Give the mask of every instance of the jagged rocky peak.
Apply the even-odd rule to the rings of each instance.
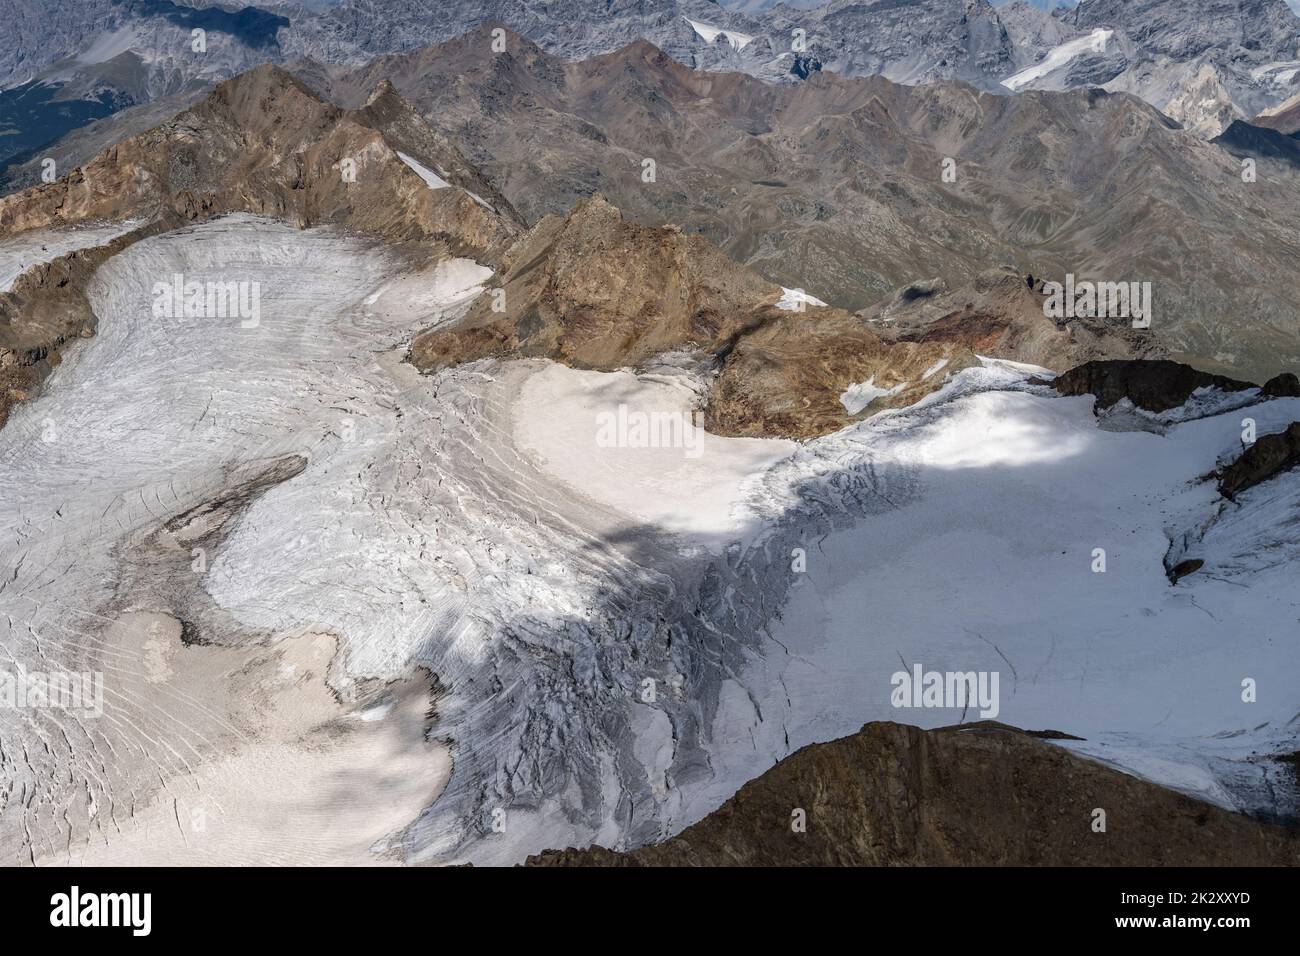
[[[390,79],[385,78],[375,88],[364,104],[367,107],[389,108],[397,109],[405,102]]]
[[[502,314],[488,298],[477,304],[458,328],[438,330],[416,340],[411,351],[418,366],[431,369],[476,358],[485,353],[544,354],[582,366],[613,369],[641,362],[659,352],[693,343],[713,349],[736,332],[763,301],[775,302],[781,289],[735,263],[701,237],[688,235],[673,227],[649,228],[626,219],[600,194],[579,201],[567,215],[545,217],[508,252],[501,281],[506,305]]]
[[[793,289],[783,289],[736,263],[701,236],[687,234],[675,226],[649,227],[628,220],[600,194],[581,200],[567,215],[545,217],[508,252],[496,292],[479,300],[460,322],[434,329],[414,339],[410,352],[412,363],[428,373],[484,357],[543,356],[578,367],[608,370],[639,366],[668,351],[687,351],[719,371],[704,403],[705,423],[711,432],[727,435],[808,438],[841,428],[866,406],[849,407],[842,396],[855,385],[870,380],[880,385],[883,406],[908,404],[940,386],[944,378],[925,374],[940,364],[956,370],[977,361],[962,339],[886,344],[859,318]]]
[[[1150,51],[1184,61],[1214,50],[1236,49],[1251,55],[1294,47],[1298,18],[1284,0],[1119,0],[1083,0],[1072,10],[1058,15],[1081,29],[1120,27],[1135,41]]]
[[[86,220],[170,215],[193,220],[236,210],[271,215],[301,225],[338,223],[391,239],[426,239],[471,251],[489,258],[504,247],[521,225],[517,212],[455,150],[394,92],[361,109],[349,112],[324,100],[279,66],[264,64],[218,85],[202,102],[160,125],[114,146],[57,182],[0,199],[0,226],[16,231]],[[445,179],[432,172],[430,166],[443,170]]]
[[[1300,87],[1295,68],[1300,20],[1284,0],[1201,0],[1191,4],[1177,0],[1085,0],[1074,9],[1056,14],[1076,32],[1076,51],[1062,45],[1049,52],[1043,63],[1054,67],[1028,85],[1068,82],[1060,78],[1070,59],[1083,53],[1090,37],[1101,39],[1126,61],[1121,69],[1103,78],[1108,89],[1131,92],[1161,108],[1207,140],[1221,133],[1235,118],[1251,116],[1294,95]]]

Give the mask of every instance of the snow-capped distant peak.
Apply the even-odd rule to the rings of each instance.
[[[720,36],[725,36],[730,43],[734,50],[740,50],[753,41],[754,37],[736,32],[730,31],[688,18],[684,18],[698,35],[706,42],[711,44]]]
[[[1021,71],[1002,81],[1002,85],[1014,91],[1018,91],[1067,64],[1076,58],[1087,53],[1103,53],[1114,34],[1113,30],[1098,29],[1086,36],[1077,38],[1052,48],[1038,64]]]

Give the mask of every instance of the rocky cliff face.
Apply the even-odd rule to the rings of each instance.
[[[519,222],[509,203],[473,172],[449,143],[401,105],[390,89],[382,87],[364,108],[349,112],[324,102],[281,69],[265,65],[222,84],[203,102],[160,126],[122,142],[56,182],[0,199],[0,228],[8,233],[97,219],[119,219],[168,213],[191,218],[241,210],[273,215],[305,225],[335,222],[391,239],[414,238],[445,241],[482,255],[511,237]],[[465,188],[431,189],[385,138],[383,128],[389,124],[398,143],[423,150],[419,158],[446,172],[450,180],[478,187],[493,198],[487,205],[475,201]]]
[[[939,363],[956,369],[976,363],[975,357],[959,336],[944,342],[886,344],[858,318],[779,288],[735,263],[703,239],[670,227],[654,229],[628,221],[600,196],[580,202],[568,215],[544,218],[507,253],[502,276],[458,323],[433,329],[413,340],[409,356],[417,367],[429,373],[481,358],[546,357],[579,368],[610,370],[641,366],[665,352],[686,351],[716,374],[705,402],[705,425],[713,434],[809,438],[843,427],[852,416],[839,397],[853,384],[871,380],[890,395],[878,407],[909,404],[942,385],[943,376],[926,378],[925,371]]]
[[[528,858],[531,866],[978,866],[1147,865],[1178,866],[1296,865],[1300,860],[1300,842],[1294,832],[1255,822],[1077,757],[1064,747],[1012,728],[985,723],[929,731],[888,723],[873,723],[848,738],[802,748],[747,785],[713,814],[664,842],[621,853],[602,848],[553,850]],[[1104,812],[1104,832],[1094,829],[1098,809]]]

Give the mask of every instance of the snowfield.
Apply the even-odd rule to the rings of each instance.
[[[1295,748],[1300,482],[1291,474],[1223,503],[1202,476],[1239,450],[1243,416],[1267,434],[1300,417],[1300,399],[1237,407],[1207,394],[1189,420],[1094,419],[1090,399],[1065,399],[1024,383],[1035,369],[995,360],[951,376],[941,393],[804,445],[700,435],[655,444],[637,424],[688,425],[708,375],[687,361],[609,374],[573,370],[542,360],[476,363],[424,378],[402,359],[414,332],[462,315],[491,273],[466,259],[415,265],[351,236],[235,216],[141,241],[107,262],[88,291],[100,322],[0,434],[0,667],[104,673],[102,718],[0,709],[1,737],[0,774],[31,797],[0,804],[0,849],[10,861],[138,862],[161,859],[269,862],[516,861],[547,846],[638,844],[680,831],[792,750],[885,718],[929,727],[978,718],[972,711],[893,707],[890,676],[911,668],[999,673],[999,721],[1083,737],[1067,745],[1127,770],[1231,806],[1268,810],[1284,805],[1287,786],[1265,755]],[[153,285],[184,278],[257,283],[260,321],[155,315]],[[1167,554],[1204,559],[1205,567],[1172,587],[1163,570]],[[1257,682],[1257,701],[1241,700],[1245,679]]]
[[[797,578],[765,650],[739,679],[715,727],[751,747],[718,747],[712,754],[721,776],[751,777],[794,748],[854,732],[865,720],[895,720],[932,728],[978,718],[974,709],[898,708],[891,701],[891,676],[920,664],[927,671],[1000,673],[1000,721],[1024,728],[1059,730],[1085,739],[1067,746],[1136,774],[1232,808],[1286,813],[1289,773],[1262,755],[1295,750],[1300,660],[1294,641],[1300,610],[1295,563],[1300,554],[1300,476],[1292,474],[1251,490],[1234,506],[1198,477],[1241,450],[1241,419],[1249,414],[1264,435],[1300,418],[1300,400],[1284,399],[1177,425],[1164,434],[1099,428],[1090,398],[1063,398],[1024,391],[986,391],[904,413],[882,415],[808,447],[769,475],[772,497],[827,481],[826,461],[854,457],[871,468],[876,511],[807,544],[808,571]],[[1205,568],[1171,587],[1162,560],[1184,533],[1192,539],[1177,555],[1205,560]],[[728,795],[720,789],[686,816],[700,817]],[[1243,702],[1243,680],[1257,685],[1257,701]],[[1095,571],[1097,548],[1105,551],[1105,571]],[[975,375],[962,372],[955,392]]]
[[[432,316],[389,317],[357,307],[384,272],[384,261],[352,240],[238,218],[140,242],[102,267],[88,293],[101,322],[97,336],[69,353],[36,401],[19,408],[0,437],[0,562],[6,569],[0,604],[4,671],[103,673],[104,715],[97,719],[0,709],[0,737],[29,741],[29,753],[5,747],[0,774],[35,797],[0,812],[0,843],[9,859],[138,862],[188,847],[189,860],[366,862],[372,844],[419,813],[446,781],[446,755],[417,725],[301,742],[302,732],[344,717],[318,696],[334,651],[319,657],[317,636],[335,640],[328,615],[314,613],[270,652],[204,590],[229,576],[238,551],[221,552],[223,510],[294,473],[303,460],[327,464],[344,442],[349,415],[381,414],[386,386],[374,351]],[[263,311],[259,326],[247,329],[239,320],[155,316],[152,286],[178,274],[198,280],[236,278],[261,284]],[[372,782],[351,805],[330,796],[343,772]],[[182,626],[207,644],[230,646],[224,653],[182,642]],[[411,757],[404,785],[381,785],[402,765],[401,754]],[[293,542],[280,539],[266,546],[291,561]],[[209,774],[232,751],[231,773]]]
[[[1016,93],[1057,70],[1067,65],[1075,59],[1090,52],[1103,52],[1114,35],[1114,31],[1099,29],[1084,37],[1077,38],[1052,48],[1040,62],[1013,75],[1002,81],[1002,85]]]
[[[701,545],[717,551],[752,532],[755,523],[739,510],[749,481],[798,447],[786,440],[719,438],[692,423],[692,411],[702,400],[702,386],[686,374],[659,380],[641,378],[629,372],[605,373],[580,371],[550,364],[526,379],[513,414],[514,443],[535,456],[545,471],[588,498],[682,538],[684,545]],[[619,407],[646,417],[647,427],[659,424],[664,442],[651,432],[642,440],[626,428],[621,442],[600,443],[603,414],[616,426]]]
[[[840,397],[841,404],[849,415],[856,415],[863,411],[874,401],[878,398],[889,397],[899,392],[910,383],[905,382],[888,389],[875,386],[874,375],[869,381],[852,385],[843,392]]]
[[[401,161],[414,171],[431,189],[449,188],[450,184],[438,174],[429,169],[407,154],[398,151],[397,154]]]
[[[753,41],[753,36],[727,30],[699,21],[688,18],[684,18],[698,36],[706,42],[711,44],[715,42],[719,36],[725,36],[727,40],[734,50],[739,51]]]

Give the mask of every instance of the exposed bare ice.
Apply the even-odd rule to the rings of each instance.
[[[0,243],[0,292],[8,291],[21,274],[36,265],[52,261],[71,252],[104,244],[130,231],[140,225],[139,221],[127,220],[119,223],[94,224],[60,228],[32,230]]]

